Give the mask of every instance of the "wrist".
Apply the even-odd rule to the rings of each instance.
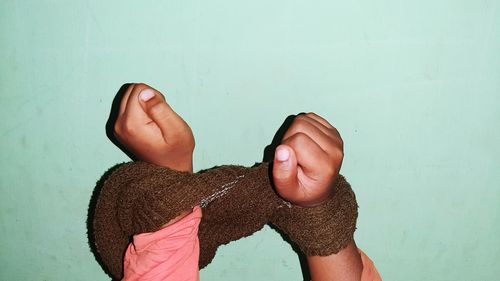
[[[184,156],[182,160],[177,160],[178,158],[177,159],[172,157],[164,157],[166,158],[150,161],[146,161],[153,164],[167,168],[177,171],[183,172],[187,172],[192,173],[193,171],[193,165],[192,156],[188,156],[190,157],[185,157]]]
[[[363,266],[361,258],[354,241],[352,241],[348,246],[337,253],[327,256],[308,256],[307,260],[312,280],[316,281],[331,280],[360,280],[363,269]]]
[[[344,177],[339,177],[335,185],[333,195],[326,201],[322,204],[311,208],[303,208],[293,205],[288,208],[280,208],[272,219],[271,223],[284,232],[299,248],[306,256],[327,256],[338,253],[350,244],[353,240],[354,232],[356,228],[357,213],[357,204],[354,193]]]

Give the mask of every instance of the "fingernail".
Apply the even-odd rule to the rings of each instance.
[[[278,148],[276,151],[275,158],[276,156],[276,160],[283,162],[287,161],[288,160],[290,156],[290,152],[285,148]]]
[[[149,89],[147,89],[143,90],[140,94],[139,97],[141,100],[146,102],[147,101],[154,97],[154,95],[155,95],[153,91]]]

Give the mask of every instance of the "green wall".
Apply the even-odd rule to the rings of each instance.
[[[87,205],[96,182],[109,167],[128,158],[107,139],[104,128],[115,92],[126,82],[146,82],[165,93],[170,103],[191,125],[196,136],[195,169],[226,163],[249,165],[262,159],[262,152],[287,114],[311,110],[324,116],[338,128],[347,144],[343,172],[356,190],[361,208],[356,241],[373,259],[385,280],[495,280],[500,274],[500,56],[500,2],[492,0],[392,1],[135,1],[20,1],[0,0],[0,238],[0,280],[108,280],[88,248],[86,232]],[[274,231],[267,228],[249,238],[222,248],[214,262],[201,273],[202,280],[301,280],[298,258]]]

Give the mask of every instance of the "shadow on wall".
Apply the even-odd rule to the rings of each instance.
[[[97,182],[90,199],[87,217],[87,233],[90,249],[99,265],[100,265],[105,273],[111,278],[113,278],[111,272],[107,269],[96,248],[94,232],[94,225],[95,211],[98,199],[104,184],[108,177],[123,164],[117,164],[106,171]],[[125,147],[118,141],[114,135],[114,125],[119,114],[120,102],[130,84],[124,84],[119,90],[113,100],[108,120],[105,127],[107,136],[110,140],[113,143],[133,160],[137,160],[134,155],[127,151]],[[293,122],[296,116],[297,115],[290,115],[285,120],[274,136],[270,144],[265,147],[263,154],[263,162],[268,162],[272,165],[276,148],[281,142],[286,132]],[[283,233],[279,230],[271,225],[271,227],[280,234],[282,238],[290,244],[297,255],[299,259],[303,277],[303,280],[311,280],[310,274],[308,269],[306,256],[302,254],[298,247]],[[270,172],[271,174],[272,168],[271,166]],[[270,178],[272,179],[272,175],[270,174]]]

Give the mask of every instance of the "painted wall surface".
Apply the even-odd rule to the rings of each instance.
[[[0,280],[109,280],[90,253],[86,232],[87,207],[96,182],[110,166],[129,159],[107,139],[104,128],[114,95],[124,82],[145,82],[164,92],[170,103],[192,127],[196,138],[195,169],[230,163],[249,165],[261,160],[264,148],[288,114],[313,111],[325,117],[339,129],[346,143],[345,160],[342,170],[354,187],[361,207],[356,242],[374,261],[385,280],[498,280],[500,273],[500,71],[500,2],[492,0],[354,1],[134,1],[23,1],[1,0],[0,5],[0,238]],[[302,280],[297,256],[275,231],[267,228],[253,236],[222,248],[213,263],[201,273],[202,280]]]

